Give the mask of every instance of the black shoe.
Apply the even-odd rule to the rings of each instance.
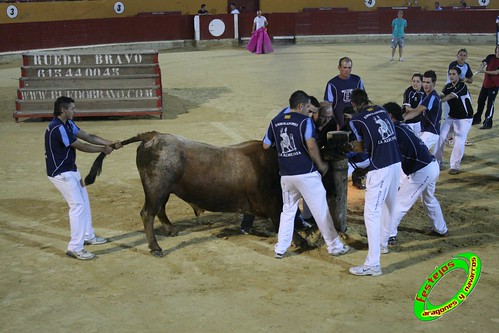
[[[317,225],[317,224],[314,218],[313,219],[313,215],[312,217],[304,219],[305,222],[313,226],[313,225]]]
[[[388,245],[390,246],[394,246],[398,244],[397,243],[396,236],[391,236],[393,237],[389,237],[388,241]]]
[[[240,230],[242,234],[247,235],[249,235],[251,233],[249,229],[245,229],[241,228]]]
[[[356,188],[360,190],[365,190],[366,188],[366,186],[361,182],[355,182],[354,181],[353,186]]]
[[[300,213],[296,218],[295,216],[295,228],[298,230],[307,230],[312,228],[312,225],[306,221],[305,220]]]
[[[363,169],[357,168],[353,171],[352,176],[352,183],[355,188],[362,190],[366,189],[366,187],[363,183],[362,180],[365,179],[365,175],[366,175],[368,170],[367,169]]]
[[[472,125],[476,125],[481,124],[481,119],[473,119],[472,124]]]
[[[312,228],[312,225],[309,223],[303,220],[301,226],[301,230],[307,230]]]
[[[491,118],[487,118],[483,123],[483,126],[479,128],[482,129],[491,129],[491,128],[493,124],[493,122]]]

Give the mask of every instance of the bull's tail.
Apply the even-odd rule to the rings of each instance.
[[[107,155],[103,153],[100,153],[94,162],[88,174],[85,178],[84,181],[86,185],[90,185],[94,183],[96,178],[101,172],[104,159]],[[150,132],[138,134],[138,135],[120,142],[122,146],[132,143],[141,141],[142,142],[149,141],[158,133],[154,131]]]

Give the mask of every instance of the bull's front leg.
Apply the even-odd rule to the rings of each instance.
[[[150,250],[151,254],[156,257],[163,257],[162,249],[157,242],[157,240],[154,234],[154,218],[156,214],[152,214],[148,212],[148,211],[145,207],[141,212],[141,216],[143,223],[144,229]]]

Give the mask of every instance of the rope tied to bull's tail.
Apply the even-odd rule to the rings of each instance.
[[[103,161],[107,155],[104,153],[100,153],[94,162],[88,174],[84,180],[85,185],[90,185],[94,183],[96,179],[96,177],[100,175],[102,171]],[[153,131],[151,132],[143,133],[133,137],[120,142],[122,146],[132,143],[142,141],[148,141],[158,133]],[[112,145],[114,149],[118,148]]]

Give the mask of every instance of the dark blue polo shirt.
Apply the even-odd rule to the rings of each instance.
[[[291,112],[287,113],[281,112],[272,120],[270,124],[263,142],[270,145],[275,144],[278,154],[278,159],[281,176],[305,174],[317,171],[315,164],[309,155],[306,145],[306,141],[314,136],[315,130],[315,126],[311,118],[296,112]]]
[[[352,74],[347,79],[343,79],[338,76],[333,78],[327,82],[325,91],[324,96],[324,100],[332,103],[333,112],[336,120],[341,129],[344,125],[344,119],[343,115],[346,108],[351,108],[351,94],[353,90],[358,88],[365,90],[363,83],[360,77],[356,75]]]
[[[437,92],[434,89],[430,94],[426,95],[421,104],[428,108],[421,114],[421,132],[430,132],[439,135],[440,133],[440,123],[442,111],[441,108],[441,100]]]
[[[473,117],[473,110],[471,98],[467,85],[461,80],[455,87],[450,83],[446,84],[441,92],[445,95],[453,94],[457,98],[454,98],[448,101],[449,107],[449,116],[456,119],[465,119]]]
[[[70,145],[77,140],[76,136],[79,131],[79,129],[72,120],[68,120],[65,125],[58,117],[54,117],[48,126],[45,133],[45,155],[47,175],[50,177],[54,177],[61,173],[69,171],[76,171],[77,167],[75,163],[76,159],[76,150]]]
[[[368,170],[374,170],[383,168],[402,161],[401,158],[393,124],[387,111],[381,107],[377,106],[371,106],[355,114],[350,121],[350,126],[353,132],[359,141],[363,141],[366,152],[368,152],[371,162]]]
[[[404,174],[409,175],[425,167],[434,160],[434,159],[426,145],[412,130],[409,126],[401,122],[394,122],[397,140],[399,146],[402,159],[401,163]]]

